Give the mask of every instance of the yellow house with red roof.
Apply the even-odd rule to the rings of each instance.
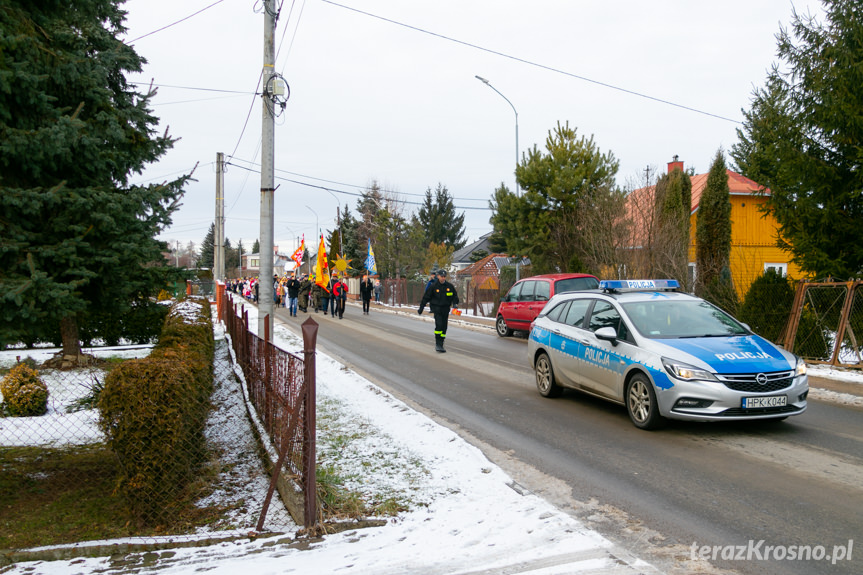
[[[760,210],[770,194],[770,189],[763,189],[758,183],[731,170],[727,170],[730,195],[732,231],[730,260],[731,276],[738,294],[741,298],[755,279],[771,268],[793,278],[799,278],[803,276],[798,266],[790,261],[790,254],[775,246],[779,227],[773,216]],[[697,274],[695,258],[695,238],[701,194],[706,188],[708,173],[691,176],[692,188],[691,197],[689,263],[690,280]],[[684,163],[676,160],[668,163],[668,172],[678,169],[684,170]],[[653,187],[634,191],[635,198],[646,193],[652,197]]]

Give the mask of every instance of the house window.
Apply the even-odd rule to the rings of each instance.
[[[783,277],[787,276],[787,263],[764,263],[764,269],[765,273],[771,269],[781,276]]]

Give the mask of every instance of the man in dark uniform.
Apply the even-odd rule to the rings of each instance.
[[[442,353],[446,351],[443,346],[446,337],[448,318],[451,307],[457,305],[459,301],[455,287],[450,283],[446,281],[447,271],[442,269],[436,272],[437,281],[426,289],[417,312],[421,315],[427,303],[435,317],[435,339],[436,345],[435,350]]]

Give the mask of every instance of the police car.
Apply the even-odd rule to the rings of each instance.
[[[565,388],[575,389],[624,405],[635,427],[656,430],[668,419],[712,421],[779,419],[803,413],[807,407],[808,383],[805,361],[751,332],[748,327],[701,298],[677,291],[679,284],[674,280],[608,280],[600,282],[600,290],[554,295],[531,326],[528,348],[540,395],[557,398]]]

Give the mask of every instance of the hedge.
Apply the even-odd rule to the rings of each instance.
[[[201,465],[207,457],[204,429],[210,406],[209,399],[213,389],[213,363],[214,345],[210,306],[206,299],[190,298],[178,302],[172,306],[165,320],[159,341],[148,358],[127,361],[114,368],[107,377],[98,404],[100,415],[99,425],[122,466],[117,488],[132,515],[145,523],[157,524],[166,512],[196,478]]]

